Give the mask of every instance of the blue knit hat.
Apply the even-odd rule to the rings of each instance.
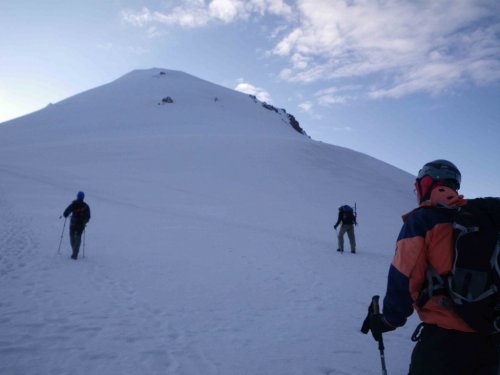
[[[84,192],[80,191],[77,193],[77,199],[79,200],[83,200],[85,196]]]

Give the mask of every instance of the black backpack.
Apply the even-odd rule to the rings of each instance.
[[[355,218],[354,212],[352,207],[348,206],[349,205],[345,205],[343,206],[342,207],[342,223],[346,225],[350,225],[354,224]]]
[[[89,220],[89,208],[87,204],[83,202],[75,201],[73,204],[72,216],[71,220],[72,220],[73,225],[82,226],[84,226]]]
[[[427,280],[426,287],[422,292],[417,303],[421,308],[429,298],[436,294],[447,294],[452,301],[454,311],[472,328],[476,331],[485,334],[492,334],[500,331],[500,235],[488,214],[472,205],[467,205],[456,210],[453,222],[453,262],[451,271],[449,275],[440,275],[430,266],[427,272]]]
[[[448,279],[448,287],[449,295],[454,304],[454,309],[474,330],[484,333],[493,333],[500,330],[500,310],[500,236],[488,214],[472,206],[467,205],[459,209],[455,216],[453,224],[453,240],[454,250],[452,274]]]

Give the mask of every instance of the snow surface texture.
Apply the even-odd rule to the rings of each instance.
[[[400,215],[414,206],[411,175],[366,155],[312,140],[292,129],[281,113],[267,110],[250,97],[179,72],[155,69],[131,72],[116,81],[75,96],[24,117],[0,125],[0,374],[214,375],[379,374],[381,370],[379,353],[374,339],[359,332],[372,295],[385,293],[387,272],[401,224]],[[79,190],[84,190],[93,214],[85,236],[85,257],[72,261],[66,225],[60,255],[57,251],[64,221],[57,219]],[[385,335],[387,368],[392,375],[406,373],[413,345],[409,338],[417,322],[414,316],[404,328]],[[338,206],[358,203],[357,254],[351,256],[346,238],[346,253],[338,254],[334,228]],[[160,103],[168,95],[174,103]]]

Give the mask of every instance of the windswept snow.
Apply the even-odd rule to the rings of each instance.
[[[400,215],[413,207],[412,176],[391,166],[354,151],[310,140],[292,129],[281,114],[267,110],[247,96],[179,72],[153,69],[133,72],[109,84],[72,97],[33,114],[0,125],[0,374],[215,375],[243,375],[380,374],[380,359],[375,341],[359,332],[371,296],[385,292],[386,275],[401,222]],[[71,260],[66,225],[60,255],[57,251],[64,223],[59,217],[79,189],[84,191],[93,214],[85,237],[85,258]],[[334,226],[338,206],[357,202],[358,211],[358,254],[337,254]],[[406,373],[413,344],[409,340],[416,322],[412,320],[405,327],[385,336],[387,366],[390,373]],[[158,104],[166,95],[173,98],[173,104]]]

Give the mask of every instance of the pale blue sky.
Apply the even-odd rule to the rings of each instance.
[[[107,83],[132,70],[158,67],[183,71],[215,83],[256,95],[260,98],[292,113],[312,138],[361,151],[415,174],[423,163],[436,158],[446,158],[456,163],[463,173],[462,192],[467,196],[500,195],[500,2],[496,0],[342,1],[338,0],[188,0],[184,1],[122,0],[53,1],[0,0],[0,122],[23,115],[88,89]]]

